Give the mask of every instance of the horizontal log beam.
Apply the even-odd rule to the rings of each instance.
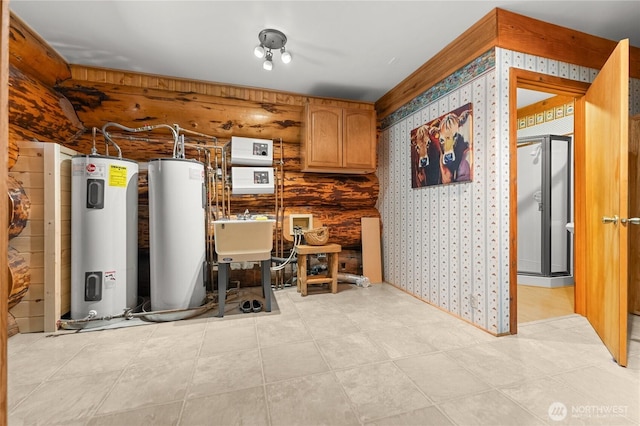
[[[125,126],[135,128],[147,125],[167,124],[171,125],[176,124],[183,128],[227,140],[234,136],[250,137],[291,141],[300,141],[303,108],[299,106],[270,104],[262,102],[245,101],[191,93],[123,86],[100,83],[91,83],[74,80],[68,80],[56,86],[72,103],[79,117],[87,128],[101,127],[108,122],[117,122]]]
[[[62,143],[71,140],[80,133],[84,132],[84,128],[68,101],[60,94],[12,65],[9,66],[9,119],[10,125],[13,129],[12,134],[35,134],[40,141],[52,141]]]
[[[71,72],[69,66],[63,58],[57,52],[18,17],[11,12],[9,34],[9,60],[12,65],[46,85],[52,87],[58,82],[71,78]]]

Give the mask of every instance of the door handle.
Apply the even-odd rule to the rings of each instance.
[[[624,219],[626,218],[620,219],[620,220],[622,224],[626,225],[627,223],[636,225],[640,225],[640,218],[634,217],[635,218]]]
[[[609,217],[603,216],[602,219],[602,223],[605,224],[610,223],[617,224],[619,218],[616,214],[614,217]]]

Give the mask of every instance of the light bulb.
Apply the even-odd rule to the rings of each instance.
[[[269,71],[271,71],[273,67],[273,63],[268,59],[264,61],[263,65],[263,69]]]
[[[291,54],[287,51],[284,50],[284,46],[281,51],[281,59],[283,63],[287,64],[291,62],[292,58]]]
[[[254,51],[254,55],[259,58],[263,58],[265,54],[265,50],[262,45],[259,45],[255,47]]]

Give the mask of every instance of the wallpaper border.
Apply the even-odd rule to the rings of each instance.
[[[469,63],[434,85],[421,94],[417,96],[381,121],[381,129],[386,129],[412,114],[424,108],[434,101],[441,97],[446,95],[456,88],[461,86],[471,81],[496,66],[496,57],[495,48],[492,48],[487,51],[473,60]]]

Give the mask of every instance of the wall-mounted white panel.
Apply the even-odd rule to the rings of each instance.
[[[275,186],[274,183],[274,169],[270,167],[232,167],[232,195],[255,194],[270,194],[274,193]]]
[[[234,165],[261,166],[271,166],[273,162],[273,141],[269,139],[263,139],[251,138],[232,136],[231,141],[231,163]]]

